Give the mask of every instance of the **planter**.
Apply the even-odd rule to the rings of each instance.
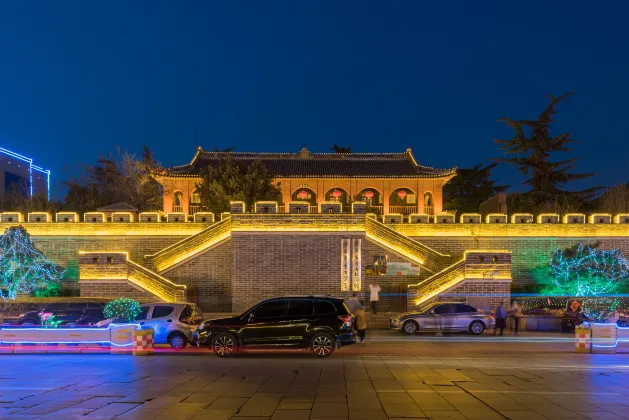
[[[617,339],[617,325],[614,323],[590,323],[591,329],[592,353],[616,353]]]
[[[591,329],[589,324],[581,324],[575,328],[575,351],[578,353],[592,353],[591,342]]]

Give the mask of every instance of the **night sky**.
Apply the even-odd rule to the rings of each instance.
[[[0,145],[34,158],[37,164],[52,169],[57,184],[82,163],[88,163],[119,146],[137,154],[146,142],[165,166],[188,163],[198,144],[208,149],[234,147],[239,151],[298,151],[305,143],[310,150],[325,152],[335,143],[363,152],[400,152],[411,146],[420,164],[438,167],[467,167],[501,155],[493,147],[493,137],[511,137],[511,131],[496,120],[501,117],[535,118],[546,105],[546,94],[578,93],[559,106],[557,129],[571,131],[581,142],[574,147],[574,156],[582,158],[577,170],[599,172],[597,177],[583,182],[581,186],[608,185],[629,181],[629,171],[624,163],[629,149],[626,120],[629,116],[629,2],[472,1],[148,1],[43,1],[5,0],[0,2]],[[514,169],[502,168],[494,176],[520,190],[522,179]]]

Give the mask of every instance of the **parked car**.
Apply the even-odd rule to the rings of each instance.
[[[143,327],[154,329],[154,344],[168,344],[174,349],[181,349],[185,348],[192,338],[192,334],[196,329],[201,320],[195,313],[195,308],[192,304],[184,303],[154,303],[142,305],[140,314],[136,317],[135,321]],[[114,319],[107,319],[96,324],[102,328],[118,321]]]
[[[198,346],[211,346],[216,356],[230,356],[242,349],[253,348],[276,348],[280,347],[309,349],[316,356],[323,357],[331,355],[336,348],[356,343],[356,333],[353,328],[353,319],[342,299],[309,296],[307,297],[284,297],[265,300],[238,316],[227,318],[204,321],[194,334],[194,340]]]
[[[432,331],[469,332],[476,335],[480,334],[486,329],[493,329],[495,324],[495,319],[492,313],[474,307],[463,303],[436,302],[425,307],[416,312],[403,314],[389,320],[390,327],[404,332],[408,334],[413,334],[417,332]]]
[[[40,314],[47,313],[52,313],[56,321],[60,321],[60,325],[74,324],[77,325],[87,325],[99,322],[105,318],[103,314],[104,303],[98,302],[68,302],[64,303],[50,303],[46,305],[40,310],[28,311],[20,315],[16,323],[20,325],[40,325],[41,321]]]

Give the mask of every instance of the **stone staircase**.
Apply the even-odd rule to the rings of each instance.
[[[431,272],[436,273],[442,270],[452,264],[451,255],[443,254],[416,241],[390,228],[376,220],[371,218],[365,218],[365,229],[366,237],[422,266]]]
[[[222,242],[231,236],[231,218],[227,218],[206,228],[200,232],[170,246],[162,250],[155,254],[145,256],[145,265],[151,268],[156,272],[165,272],[181,263]]]
[[[369,311],[366,313],[367,329],[389,329],[389,319],[393,317],[398,315],[400,313],[394,312],[379,312],[375,315]]]

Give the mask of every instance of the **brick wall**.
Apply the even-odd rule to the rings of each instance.
[[[627,258],[629,258],[629,239],[621,237],[617,238],[567,237],[560,238],[555,237],[430,237],[413,237],[418,241],[443,253],[451,253],[455,259],[461,259],[465,250],[484,249],[500,249],[512,251],[512,273],[513,283],[519,285],[526,285],[535,284],[532,275],[532,270],[537,267],[546,266],[552,254],[555,249],[563,249],[574,245],[581,241],[587,244],[592,244],[598,241],[603,249],[611,249],[616,248],[621,249]]]
[[[93,297],[113,299],[124,297],[132,298],[144,303],[155,302],[159,302],[160,300],[151,294],[142,291],[132,286],[126,281],[100,281],[88,280],[79,282],[80,293],[82,298],[88,298]]]
[[[262,299],[285,295],[331,294],[335,296],[347,297],[351,292],[341,292],[340,282],[341,276],[341,238],[364,238],[364,235],[317,233],[305,234],[257,233],[234,232],[232,238],[233,253],[232,310],[237,312],[248,308]]]
[[[467,280],[446,293],[439,296],[439,301],[458,302],[466,302],[482,309],[486,309],[495,310],[500,303],[508,305],[510,300],[510,295],[511,281],[492,280],[482,281],[475,280],[473,281]]]
[[[189,295],[191,299],[195,293],[190,287],[196,287],[196,302],[203,311],[210,312],[232,311],[232,241],[228,240],[213,248],[179,265],[163,274],[167,278],[177,284],[184,284],[189,286]]]

